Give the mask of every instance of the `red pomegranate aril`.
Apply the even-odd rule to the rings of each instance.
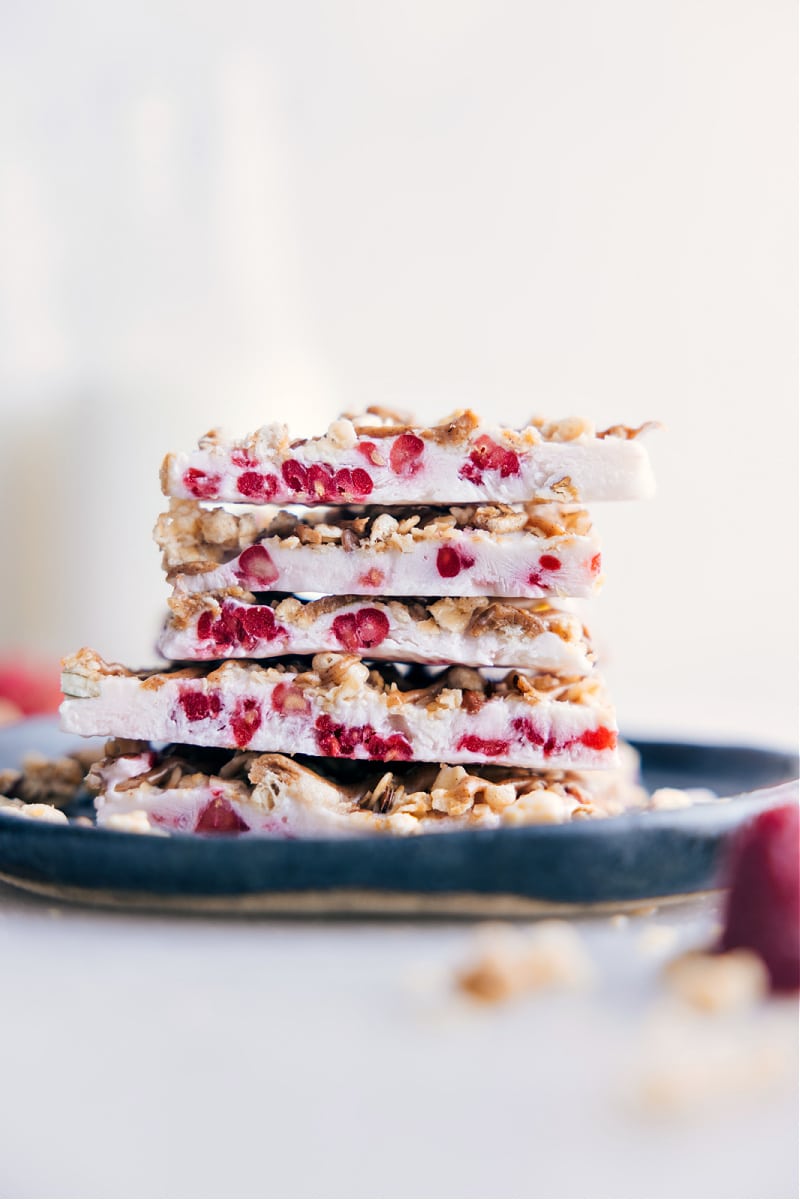
[[[392,470],[397,474],[404,476],[411,476],[417,473],[422,465],[421,460],[424,450],[424,441],[414,434],[403,434],[395,439],[391,449],[389,459]]]
[[[256,590],[260,590],[276,581],[279,573],[265,547],[257,544],[244,550],[240,556],[236,574],[239,579],[253,584]]]
[[[509,741],[500,739],[486,739],[473,735],[469,735],[461,738],[457,746],[458,751],[465,750],[472,754],[479,754],[489,757],[507,756],[510,745]]]
[[[355,621],[358,639],[360,646],[366,649],[370,649],[380,644],[385,639],[389,632],[389,621],[385,614],[379,610],[372,608],[366,608],[358,611],[355,615]]]
[[[590,564],[590,571],[591,575],[596,576],[601,571],[601,554],[599,553],[592,557]]]
[[[237,700],[231,720],[231,729],[236,745],[241,748],[247,745],[261,726],[262,718],[258,702],[252,698],[247,697]]]
[[[305,466],[295,460],[288,460],[282,464],[281,471],[284,481],[289,489],[298,493],[305,494],[308,490],[308,472]]]
[[[355,614],[351,613],[337,615],[332,622],[332,628],[334,635],[341,645],[351,652],[356,652],[360,647],[360,643]]]
[[[278,481],[275,475],[265,474],[251,470],[243,472],[238,478],[237,485],[239,493],[256,502],[269,502],[275,495],[278,489]]]
[[[202,810],[195,826],[195,832],[208,833],[236,834],[248,831],[249,827],[234,809],[226,798],[219,796],[214,796]]]
[[[502,459],[499,466],[501,477],[505,478],[519,475],[520,471],[520,463],[518,455],[512,451],[507,450],[502,452]]]
[[[281,682],[274,687],[271,699],[271,706],[273,711],[291,713],[310,713],[311,709],[310,703],[301,687],[289,682]]]
[[[355,494],[352,472],[346,468],[342,468],[333,475],[332,486],[335,498],[340,500],[349,501],[353,499]]]
[[[534,746],[543,747],[546,741],[545,736],[537,730],[529,718],[517,718],[512,721],[512,726],[519,736],[521,740],[525,740]]]
[[[562,563],[557,557],[549,554],[545,554],[539,557],[539,564],[544,570],[551,571],[556,571],[561,569]]]
[[[308,467],[308,492],[314,497],[320,500],[330,500],[336,498],[333,489],[333,472],[331,467],[326,464],[314,463]]]
[[[219,694],[215,692],[207,693],[200,691],[187,690],[180,693],[178,701],[185,714],[186,719],[190,722],[195,722],[219,715],[222,706]]]
[[[257,640],[273,641],[283,630],[276,622],[274,612],[270,606],[245,606],[240,611],[239,617],[247,633]]]
[[[240,448],[231,452],[231,461],[233,465],[242,468],[254,468],[258,466],[258,459],[248,451]]]
[[[355,468],[352,472],[352,480],[354,492],[357,497],[362,497],[371,494],[373,487],[373,482],[368,472],[361,468]]]
[[[358,451],[374,466],[386,466],[386,459],[381,455],[374,442],[368,441],[358,443],[357,447]]]
[[[454,578],[460,573],[462,566],[461,556],[456,548],[449,546],[443,546],[438,551],[436,560],[438,573],[444,578]]]
[[[210,474],[195,468],[189,468],[184,472],[183,483],[187,490],[195,497],[199,499],[209,499],[215,497],[221,481],[221,476],[217,474]]]
[[[197,636],[199,640],[210,640],[212,637],[212,627],[214,622],[214,618],[212,613],[206,610],[201,613],[197,622]]]
[[[580,742],[586,747],[597,751],[612,750],[616,748],[617,744],[617,733],[603,726],[601,726],[593,730],[586,730],[580,737]]]
[[[733,845],[727,872],[730,891],[727,902],[721,947],[724,951],[747,947],[760,956],[768,970],[772,989],[781,992],[797,991],[800,987],[800,817],[796,804],[790,804],[758,814],[740,833]]]
[[[373,733],[364,740],[370,759],[378,761],[410,761],[413,756],[412,748],[405,737],[400,734],[393,734],[386,738],[381,737]]]
[[[481,485],[483,482],[483,473],[479,466],[474,461],[468,461],[459,469],[459,478],[465,479],[476,485]]]

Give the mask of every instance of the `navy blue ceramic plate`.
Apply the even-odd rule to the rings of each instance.
[[[99,904],[225,912],[462,914],[509,915],[573,909],[577,906],[622,906],[709,890],[719,883],[719,866],[727,840],[740,824],[761,809],[796,798],[797,759],[792,755],[752,748],[660,742],[638,742],[646,787],[704,787],[732,800],[677,810],[643,812],[597,821],[392,839],[281,841],[256,838],[216,838],[179,835],[161,838],[76,826],[53,825],[0,814],[0,879],[55,898]],[[76,745],[48,717],[0,730],[0,766],[15,766],[27,749],[55,756]]]

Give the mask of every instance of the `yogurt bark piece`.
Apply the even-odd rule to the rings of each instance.
[[[534,497],[567,501],[642,499],[653,493],[653,478],[647,454],[639,438],[648,426],[637,429],[615,426],[598,432],[586,419],[574,418],[550,422],[537,417],[521,431],[485,424],[471,411],[460,411],[427,428],[406,415],[371,408],[363,416],[339,418],[321,438],[291,440],[287,426],[274,423],[239,441],[229,441],[216,429],[201,438],[196,452],[169,454],[162,465],[162,488],[168,496],[232,502],[323,504],[364,503],[391,505],[410,503],[452,504],[490,501],[523,502]]]
[[[615,815],[644,803],[647,795],[636,781],[637,758],[628,746],[620,768],[601,772],[557,771],[537,772],[521,768],[414,764],[356,768],[342,773],[329,761],[292,759],[279,754],[201,750],[177,744],[156,752],[146,743],[109,742],[105,758],[92,768],[86,784],[96,793],[97,825],[109,828],[228,835],[254,834],[283,838],[403,835],[562,822]]]
[[[337,595],[498,597],[537,598],[552,596],[588,597],[598,588],[601,565],[600,545],[586,510],[534,503],[515,509],[505,505],[453,506],[448,509],[398,509],[388,512],[376,508],[308,511],[302,518],[288,512],[263,509],[243,514],[204,508],[196,501],[172,501],[169,513],[161,515],[155,531],[169,579],[183,593],[210,592],[239,586],[250,591],[323,592]]]
[[[61,707],[62,729],[81,735],[108,735],[153,741],[382,761],[487,762],[530,767],[606,767],[615,765],[617,736],[614,712],[596,675],[571,681],[552,676],[529,676],[513,671],[493,682],[474,669],[456,666],[436,677],[427,668],[409,667],[405,675],[388,667],[371,670],[354,656],[329,653],[315,656],[310,669],[302,664],[260,665],[256,663],[228,661],[212,669],[200,666],[136,674],[84,650],[63,663],[62,688],[67,697]]]
[[[169,598],[170,613],[158,643],[158,653],[172,661],[198,661],[228,658],[272,658],[289,654],[311,655],[330,650],[385,660],[485,666],[515,666],[569,677],[585,675],[592,669],[594,658],[586,632],[577,616],[544,600],[503,601],[486,598],[445,598],[437,600],[364,599],[356,596],[328,597],[313,601],[266,595],[258,602],[253,594],[235,587],[219,593],[179,593]]]

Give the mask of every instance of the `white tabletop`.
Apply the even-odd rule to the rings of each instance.
[[[709,899],[622,920],[595,918],[576,922],[595,966],[595,982],[587,989],[540,993],[488,1008],[460,998],[451,987],[452,972],[475,952],[473,923],[345,920],[234,920],[147,916],[64,907],[0,886],[0,1008],[4,1034],[0,1051],[0,1188],[3,1196],[206,1197],[784,1197],[796,1194],[796,1025],[793,1003],[773,1001],[741,1017],[677,1017],[660,978],[662,961],[682,947],[707,944],[717,921],[716,903]],[[663,1057],[665,1028],[700,1081],[667,1113],[646,1104],[642,1091]],[[674,930],[674,944],[645,952],[654,924]]]

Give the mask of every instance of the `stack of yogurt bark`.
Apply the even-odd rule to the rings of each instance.
[[[633,766],[618,744],[615,714],[595,665],[588,634],[568,598],[590,597],[601,581],[601,550],[584,501],[644,498],[653,486],[641,430],[618,426],[598,432],[585,420],[535,421],[521,431],[487,426],[469,411],[428,427],[384,409],[336,420],[322,437],[292,441],[285,425],[270,425],[237,442],[212,431],[191,454],[168,454],[161,483],[170,505],[155,527],[172,593],[158,649],[170,668],[132,672],[85,649],[64,661],[62,725],[68,732],[111,737],[104,757],[91,771],[99,824],[166,831],[304,836],[385,832],[399,834],[557,821],[616,812],[640,799]]]

